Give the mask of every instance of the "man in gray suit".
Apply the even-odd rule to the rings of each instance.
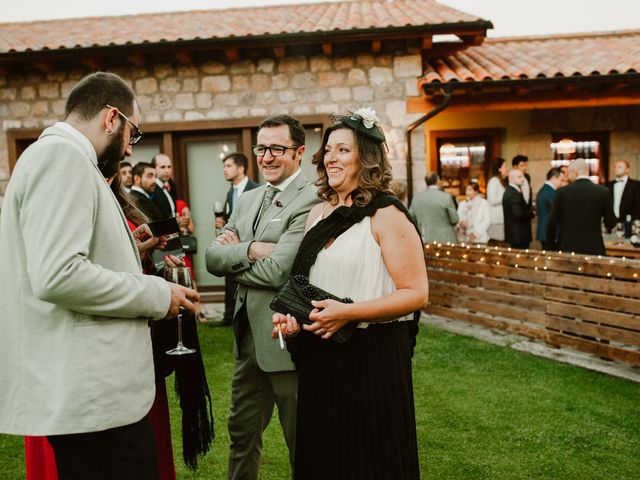
[[[3,341],[0,358],[0,432],[19,435],[47,436],[54,449],[60,479],[157,479],[154,439],[147,415],[155,396],[153,363],[148,320],[176,316],[180,305],[193,312],[197,292],[142,273],[136,238],[131,234],[122,211],[104,178],[116,174],[119,161],[132,154],[132,146],[142,137],[137,125],[140,115],[134,92],[118,75],[97,72],[84,78],[71,90],[65,106],[65,121],[48,128],[20,157],[7,188],[0,220],[0,329]]]
[[[259,127],[257,142],[253,150],[267,185],[246,192],[239,198],[238,203],[223,231],[206,252],[207,271],[219,276],[233,275],[238,284],[233,323],[236,361],[232,384],[232,404],[228,425],[231,442],[228,479],[257,480],[262,446],[262,433],[269,423],[275,402],[289,451],[292,468],[295,452],[297,374],[288,352],[271,339],[273,313],[268,306],[278,290],[287,280],[298,248],[304,234],[305,223],[310,209],[319,201],[314,187],[308,182],[299,168],[304,151],[305,135],[303,127],[297,120],[287,115],[281,115],[264,120]]]
[[[456,243],[456,238],[454,228],[459,219],[455,204],[451,195],[441,190],[439,186],[439,179],[437,173],[430,173],[425,176],[425,181],[427,185],[427,190],[416,194],[411,203],[409,210],[418,223],[424,243],[439,242],[444,243],[449,242]]]

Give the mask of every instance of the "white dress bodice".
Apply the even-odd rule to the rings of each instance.
[[[371,217],[366,217],[336,238],[334,242],[320,251],[310,271],[309,279],[311,283],[339,297],[350,297],[355,303],[379,298],[396,290],[396,286],[384,263],[380,247],[373,236],[371,229]],[[396,320],[411,320],[413,315],[409,314]],[[314,225],[321,220],[322,214],[315,220]],[[359,327],[366,327],[368,323],[361,323]]]

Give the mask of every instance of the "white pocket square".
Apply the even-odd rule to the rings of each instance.
[[[272,222],[279,222],[283,220],[280,218],[274,218],[270,220],[270,224]]]

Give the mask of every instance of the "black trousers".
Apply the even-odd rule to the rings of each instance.
[[[149,419],[146,415],[143,419],[133,424],[98,432],[48,436],[49,442],[54,450],[58,472],[59,480],[158,480],[156,453],[152,429]]]

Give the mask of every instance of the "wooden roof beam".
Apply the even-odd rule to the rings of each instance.
[[[476,97],[467,95],[454,95],[450,105],[445,111],[450,112],[475,112],[509,110],[531,110],[613,106],[640,105],[640,86],[622,91],[618,90],[577,91],[570,93],[554,90],[531,92],[525,95],[515,95],[511,92],[481,94]],[[421,97],[412,97],[407,100],[407,113],[427,113],[442,103],[440,97]]]
[[[50,61],[44,60],[38,60],[33,63],[33,64],[36,69],[45,73],[49,73],[53,71],[54,70],[54,66],[53,65]]]
[[[322,50],[324,55],[327,56],[331,56],[333,52],[333,48],[332,43],[323,43],[322,46]]]
[[[275,54],[276,58],[281,59],[285,57],[286,53],[286,47],[284,46],[274,46],[273,48],[274,56]]]
[[[191,52],[187,50],[183,50],[176,52],[175,56],[182,65],[189,65],[194,63],[193,60],[193,56]]]
[[[79,62],[83,65],[87,67],[91,70],[94,71],[98,71],[101,69],[102,63],[97,57],[85,57]]]
[[[469,35],[462,35],[458,34],[457,36],[463,41],[465,45],[470,46],[477,46],[482,44],[486,36],[481,34]]]
[[[127,57],[128,62],[135,66],[136,66],[140,67],[145,66],[146,62],[145,56],[144,55],[140,53],[134,52],[135,53],[130,53]]]
[[[422,37],[422,42],[421,44],[422,50],[429,50],[432,48],[433,44],[433,35],[426,35]]]
[[[374,39],[371,44],[372,52],[375,53],[379,53],[381,50],[381,40],[379,39]]]
[[[240,56],[238,48],[229,48],[225,49],[225,55],[228,60],[232,62],[238,61]]]

